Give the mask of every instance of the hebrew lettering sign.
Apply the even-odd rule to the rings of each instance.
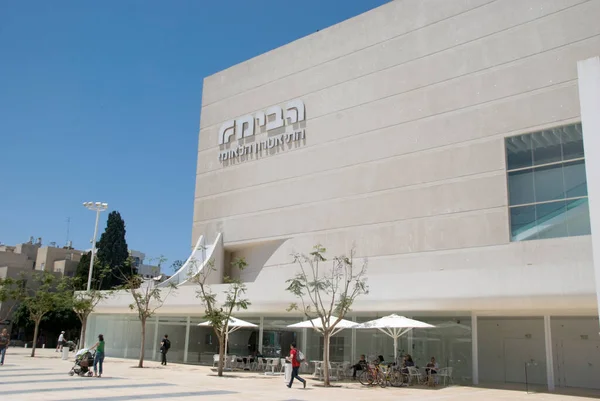
[[[283,146],[292,142],[305,139],[305,129],[298,130],[298,125],[293,126],[306,120],[305,104],[302,100],[297,99],[287,102],[284,108],[277,106],[272,106],[263,111],[259,111],[252,115],[247,115],[226,122],[221,125],[218,135],[218,143],[222,150],[219,154],[219,161],[224,161],[234,159],[244,155],[257,154],[265,150],[272,149],[278,146]],[[271,136],[261,141],[256,141],[249,143],[243,139],[252,140],[256,133],[266,132],[272,135],[276,129],[281,129],[278,135]],[[234,137],[238,141],[237,148],[232,141]],[[288,130],[286,126],[292,126],[292,130]],[[230,149],[222,149],[228,147]]]

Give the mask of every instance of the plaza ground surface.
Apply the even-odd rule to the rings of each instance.
[[[379,401],[403,399],[436,400],[527,400],[531,401],[546,400],[588,400],[600,398],[600,392],[571,389],[557,393],[526,393],[524,386],[519,385],[512,388],[470,387],[453,386],[431,389],[422,387],[400,388],[368,388],[356,383],[342,383],[333,388],[318,387],[319,382],[309,379],[307,388],[303,390],[299,382],[290,390],[284,384],[282,377],[271,377],[256,373],[242,372],[226,373],[227,377],[220,378],[208,367],[173,364],[163,367],[157,362],[147,360],[145,369],[134,368],[136,361],[112,358],[106,358],[103,378],[71,377],[67,375],[73,364],[73,352],[68,361],[62,360],[59,354],[47,349],[37,350],[37,356],[33,359],[28,356],[31,350],[20,348],[10,348],[7,353],[5,365],[0,367],[0,393],[5,400],[76,400],[115,401],[138,400],[210,400],[220,401],[243,400],[276,400],[280,401],[323,400],[331,401],[370,400],[375,398]]]

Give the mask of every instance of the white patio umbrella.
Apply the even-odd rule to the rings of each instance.
[[[227,347],[229,334],[234,332],[241,328],[258,327],[257,325],[243,320],[232,317],[230,316],[225,337],[225,359],[227,356]],[[212,323],[209,321],[198,324],[198,326],[212,326]]]
[[[310,320],[304,321],[286,326],[292,328],[312,328],[319,332],[323,335],[324,328],[328,328],[332,326],[336,322],[338,318],[333,316],[331,316],[329,320],[325,322],[325,327],[321,318],[317,318]],[[341,319],[336,325],[334,329],[331,333],[331,337],[332,336],[340,332],[341,330],[354,327],[357,323],[343,319]],[[329,352],[328,355],[329,358]]]
[[[321,318],[315,318],[315,319],[304,321],[286,326],[292,328],[313,328],[321,333],[325,330]],[[343,319],[341,319],[336,325],[331,335],[335,335],[340,331],[347,328],[353,328],[357,323]],[[325,328],[331,327],[337,320],[338,318],[332,316],[329,320],[325,322]]]
[[[377,329],[394,339],[394,359],[397,360],[398,338],[399,338],[414,328],[434,328],[435,326],[427,323],[394,314],[353,326],[356,329]]]

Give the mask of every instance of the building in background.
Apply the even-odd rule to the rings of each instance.
[[[42,245],[42,238],[38,238],[35,242],[32,236],[28,242],[19,244],[12,246],[0,244],[0,278],[18,278],[22,276],[29,277],[37,271],[46,271],[62,276],[73,276],[84,251],[74,250],[70,241],[63,247],[57,247],[55,243],[51,243],[47,246]],[[11,307],[10,302],[0,302],[0,320],[5,319],[9,320],[3,324],[10,329],[10,320],[9,312]]]
[[[228,261],[241,256],[250,264],[239,277],[246,282],[251,306],[235,316],[259,325],[258,330],[240,329],[230,336],[230,355],[248,355],[254,350],[279,358],[292,340],[298,342],[309,360],[321,360],[323,342],[312,330],[287,328],[304,317],[285,310],[294,299],[286,290],[286,281],[297,272],[289,255],[295,251],[309,252],[314,244],[323,244],[332,256],[345,253],[356,243],[359,257],[369,257],[369,294],[357,300],[348,318],[360,323],[395,312],[434,324],[435,330],[415,330],[401,340],[400,348],[410,353],[420,367],[434,355],[442,366],[451,368],[454,383],[525,383],[554,386],[600,388],[600,341],[590,217],[600,210],[600,199],[587,189],[600,186],[600,171],[585,168],[600,157],[600,146],[585,146],[590,137],[599,133],[590,122],[582,122],[579,94],[578,62],[600,55],[600,1],[568,0],[488,1],[398,0],[215,74],[204,80],[192,242],[207,251],[202,261],[213,259],[218,272],[225,272]],[[198,327],[204,313],[186,277],[188,265],[168,281],[179,284],[178,296],[169,298],[150,328],[150,339],[169,332],[171,359],[189,363],[210,363],[217,346],[209,328]],[[88,333],[113,332],[109,355],[139,357],[139,323],[129,310],[130,295],[119,293],[99,306],[89,322]],[[393,356],[392,339],[378,332],[344,330],[332,339],[331,357],[335,361],[356,361],[359,354]],[[147,341],[147,352],[156,354],[156,341]],[[222,293],[218,275],[213,292]]]
[[[145,254],[139,251],[133,250],[129,251],[131,257],[133,261],[133,266],[136,268],[139,275],[146,279],[151,278],[158,278],[161,274],[161,267],[157,265],[150,265],[144,263],[146,256]]]
[[[81,257],[85,252],[73,248],[70,241],[63,247],[59,247],[53,242],[46,246],[42,245],[42,238],[38,238],[35,243],[32,236],[27,243],[22,243],[15,246],[0,245],[0,267],[6,267],[15,269],[44,271],[60,273],[69,276],[73,276]]]

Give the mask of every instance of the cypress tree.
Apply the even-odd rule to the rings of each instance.
[[[114,288],[123,284],[134,272],[132,272],[131,265],[128,260],[129,256],[128,248],[125,237],[126,233],[125,224],[119,212],[113,211],[108,216],[107,226],[105,231],[101,236],[97,246],[97,256],[99,263],[106,267],[110,273],[103,283],[102,287]]]

